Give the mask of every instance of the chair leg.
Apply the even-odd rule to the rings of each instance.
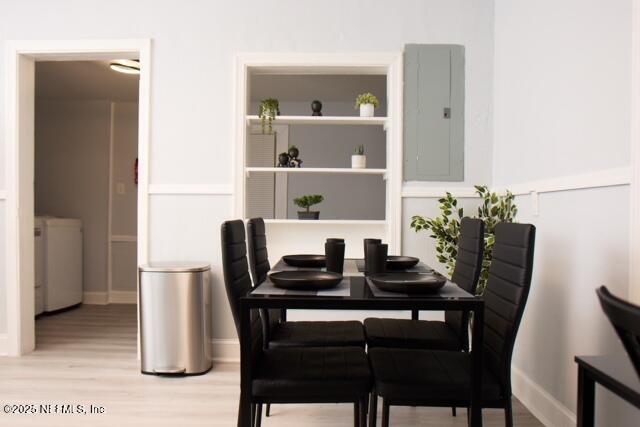
[[[455,417],[457,416],[457,408],[455,407],[450,408],[452,409],[452,416]]]
[[[388,402],[384,398],[383,401],[382,415],[381,426],[384,427],[389,427],[389,421],[390,423],[389,417],[390,413],[389,415],[390,410]]]
[[[269,417],[270,415],[270,403],[267,403],[266,406],[266,417]]]
[[[359,417],[360,427],[367,427],[367,407],[368,401],[367,397],[363,397],[360,399],[359,408]]]
[[[260,427],[261,426],[262,410],[262,404],[260,403],[261,404],[257,404],[256,416],[255,425],[256,427]]]
[[[369,427],[376,427],[377,419],[377,403],[378,397],[374,390],[370,395],[369,417]]]
[[[360,415],[359,402],[354,402],[354,427],[360,427],[360,423],[359,416]]]
[[[505,426],[508,427],[513,427],[513,420],[512,405],[512,401],[511,397],[508,397],[506,402],[505,409]]]

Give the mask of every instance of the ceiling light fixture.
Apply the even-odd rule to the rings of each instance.
[[[115,71],[128,74],[140,74],[140,64],[138,60],[121,59],[119,60],[115,60],[110,63],[110,68]]]

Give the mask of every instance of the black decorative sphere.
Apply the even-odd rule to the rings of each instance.
[[[291,158],[297,158],[299,154],[299,152],[298,148],[294,147],[290,147],[292,148],[289,148],[288,153]]]
[[[321,111],[322,107],[322,103],[318,100],[315,100],[311,102],[312,116],[322,116],[322,112]]]

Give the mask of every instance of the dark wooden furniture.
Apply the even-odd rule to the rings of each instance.
[[[640,380],[632,364],[626,355],[618,355],[616,356],[579,356],[575,357],[578,367],[578,391],[577,414],[577,427],[584,427],[594,426],[595,404],[595,383],[599,384],[633,405],[640,409]]]
[[[485,302],[484,340],[481,345],[474,340],[471,353],[452,351],[375,347],[369,350],[369,357],[374,375],[375,383],[374,394],[383,398],[382,427],[389,427],[389,406],[439,406],[468,407],[471,403],[468,391],[477,386],[468,378],[472,363],[482,354],[483,364],[474,368],[482,371],[481,399],[474,404],[489,408],[503,408],[505,412],[505,424],[509,427],[513,426],[511,379],[511,357],[517,333],[528,296],[531,282],[535,241],[535,227],[529,224],[499,223],[495,229],[495,241],[487,286],[483,294]],[[369,425],[375,427],[377,398],[371,398],[370,418]],[[477,311],[474,315],[474,331],[477,317]]]
[[[354,407],[354,427],[365,427],[367,399],[373,384],[366,352],[360,347],[308,347],[264,349],[262,343],[262,325],[256,310],[241,311],[241,300],[252,288],[247,262],[244,223],[240,220],[223,222],[221,233],[223,270],[226,290],[237,331],[243,331],[243,367],[249,368],[250,380],[245,374],[242,378],[243,401],[243,417],[239,417],[239,425],[259,427],[261,422],[262,403],[352,403]]]
[[[368,318],[363,321],[368,347],[386,347],[462,351],[468,351],[468,325],[469,317],[468,312],[446,311],[444,321],[432,321],[409,319]],[[471,294],[475,293],[482,265],[484,242],[484,224],[482,220],[464,217],[461,222],[455,270],[452,276],[452,281]]]
[[[239,315],[241,352],[241,390],[238,421],[238,426],[247,427],[251,426],[252,384],[256,374],[255,369],[251,362],[253,357],[251,345],[251,331],[250,312],[255,309],[288,309],[363,310],[436,310],[469,311],[474,313],[474,325],[472,337],[474,347],[483,348],[484,299],[474,296],[452,284],[447,289],[455,288],[455,293],[418,296],[413,294],[410,298],[403,296],[375,296],[364,276],[360,274],[349,277],[349,289],[347,294],[342,296],[326,296],[310,294],[305,295],[288,293],[278,294],[259,294],[260,286],[267,286],[267,281],[240,299]],[[469,420],[470,425],[482,426],[481,414],[482,352],[474,352],[470,360],[468,373],[471,378],[468,401],[471,408]]]

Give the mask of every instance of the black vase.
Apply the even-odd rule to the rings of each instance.
[[[286,153],[281,153],[278,157],[279,167],[288,167],[289,161],[289,155]]]
[[[315,100],[311,103],[312,115],[313,116],[322,116],[322,112],[321,111],[322,107],[322,103],[320,101],[316,100]]]
[[[299,153],[299,152],[298,148],[294,147],[290,148],[289,148],[288,152],[289,156],[293,159],[295,159],[298,157]]]

